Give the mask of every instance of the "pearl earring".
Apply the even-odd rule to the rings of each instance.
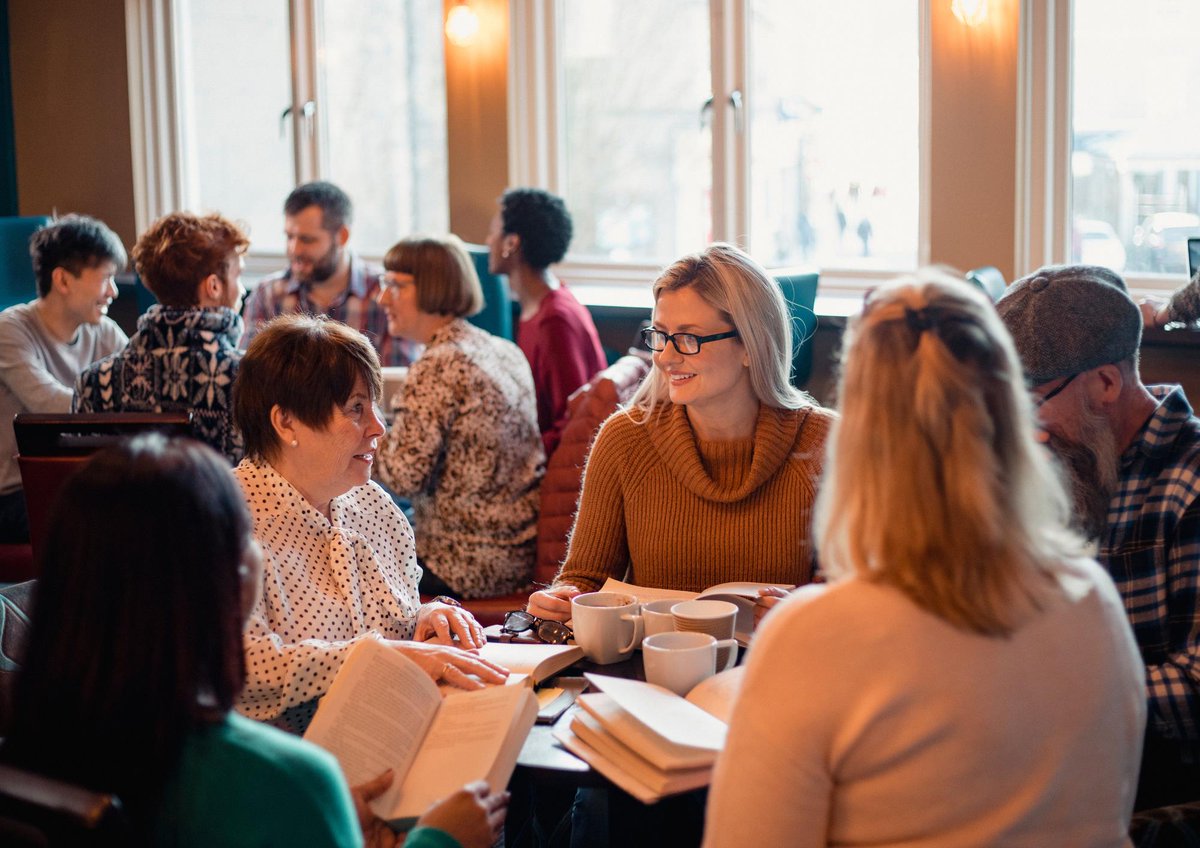
[[[298,440],[294,439],[290,442],[291,447],[296,448],[294,447],[298,447]]]
[[[506,259],[510,257],[510,255],[511,251],[506,248],[502,250],[502,258]]]

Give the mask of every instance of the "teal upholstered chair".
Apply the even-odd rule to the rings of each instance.
[[[0,309],[32,300],[36,297],[36,283],[29,251],[29,240],[35,231],[50,222],[50,218],[43,216],[0,217]]]
[[[813,361],[812,338],[816,330],[817,320],[814,308],[819,276],[815,271],[810,273],[783,274],[776,277],[788,303],[793,327],[793,355],[792,384],[802,388],[811,375]]]
[[[473,324],[493,334],[509,340],[513,340],[513,309],[506,278],[500,275],[492,274],[488,269],[488,248],[480,245],[466,244],[479,277],[485,301],[485,307],[479,314],[467,319]]]
[[[1006,283],[1002,273],[999,269],[993,266],[983,266],[967,272],[965,276],[967,281],[981,290],[995,303],[1004,293],[1006,289]]]

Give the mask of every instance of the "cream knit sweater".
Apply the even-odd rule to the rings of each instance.
[[[581,499],[566,559],[555,581],[589,591],[597,589],[609,575],[644,586],[698,591],[718,583],[741,580],[802,585],[811,579],[813,554],[810,539],[811,513],[822,466],[824,443],[835,413],[815,406],[790,411],[761,406],[753,439],[711,442],[697,441],[682,405],[662,405],[648,416],[638,410],[618,411],[604,423],[592,449],[584,475]]]

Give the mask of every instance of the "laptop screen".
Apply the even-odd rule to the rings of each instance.
[[[1193,237],[1188,239],[1189,279],[1195,277],[1200,267],[1200,237]]]

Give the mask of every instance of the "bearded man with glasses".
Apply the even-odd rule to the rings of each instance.
[[[1137,370],[1142,318],[1121,277],[1106,268],[1079,265],[1046,267],[1014,283],[997,303],[997,310],[1013,337],[1034,395],[1039,424],[1074,490],[1079,528],[1098,542],[1097,560],[1108,569],[1120,592],[1146,667],[1149,710],[1136,810],[1200,798],[1200,425],[1179,385],[1144,386]]]

